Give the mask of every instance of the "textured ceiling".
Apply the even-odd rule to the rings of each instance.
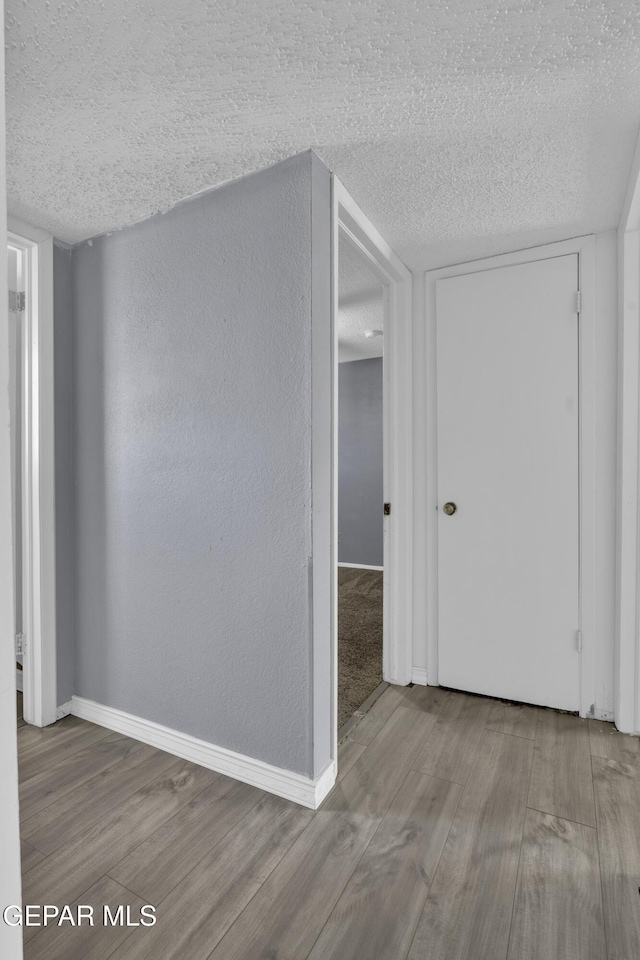
[[[383,356],[383,337],[365,338],[365,330],[383,330],[384,319],[383,298],[383,286],[362,254],[357,251],[352,244],[340,237],[339,242],[338,275],[338,360],[342,362]]]
[[[6,0],[7,37],[8,189],[10,211],[72,243],[154,213],[182,198],[311,146],[332,169],[409,266],[435,265],[616,226],[640,118],[640,6],[632,0],[323,0],[28,0]]]

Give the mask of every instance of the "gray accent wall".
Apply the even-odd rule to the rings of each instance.
[[[328,327],[330,267],[329,171],[309,152],[181,204],[164,214],[73,249],[72,289],[75,330],[75,598],[76,652],[75,693],[277,766],[307,775],[318,773],[314,741],[329,741],[330,719],[326,704],[326,731],[314,729],[311,566],[311,425],[312,197],[326,197],[326,211],[313,228],[313,276],[327,285],[327,297],[313,299],[327,315],[313,320]]]
[[[74,693],[75,630],[74,625],[74,483],[73,441],[74,411],[73,367],[73,320],[71,302],[71,275],[72,253],[71,248],[54,243],[53,254],[54,325],[55,483],[56,523],[56,621],[57,665],[57,700],[59,705],[67,703]]]
[[[339,363],[339,466],[338,489],[338,562],[378,566],[383,564],[383,358],[376,358]]]

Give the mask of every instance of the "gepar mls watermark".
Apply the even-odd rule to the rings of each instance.
[[[107,905],[96,911],[93,906],[80,904],[59,906],[51,904],[31,904],[23,906],[11,905],[4,908],[2,916],[4,923],[9,926],[42,927],[54,925],[59,926],[67,925],[71,927],[103,925],[101,926],[125,927],[154,926],[156,922],[155,907],[148,904],[141,906],[139,911],[133,911],[129,905],[119,905],[113,908]]]

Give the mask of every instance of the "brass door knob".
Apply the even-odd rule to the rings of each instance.
[[[448,502],[444,504],[443,511],[448,516],[452,516],[456,512],[457,508],[456,504],[453,502]]]

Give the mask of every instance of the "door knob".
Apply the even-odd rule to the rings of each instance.
[[[448,516],[452,516],[456,512],[457,508],[456,504],[453,502],[448,502],[444,504],[443,511]]]

